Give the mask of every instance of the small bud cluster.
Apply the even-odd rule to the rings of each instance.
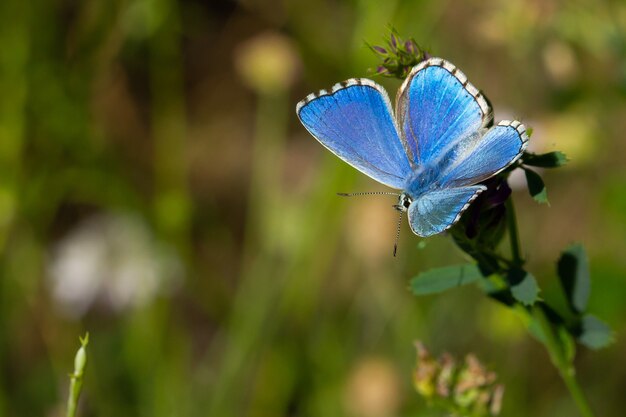
[[[414,384],[417,391],[429,402],[442,407],[457,416],[496,416],[500,413],[504,386],[496,383],[496,374],[486,369],[473,354],[468,354],[463,363],[458,363],[450,354],[445,353],[438,359],[433,358],[421,342],[416,342],[417,358],[417,364],[414,375]]]
[[[387,46],[368,45],[373,52],[383,60],[372,72],[379,75],[396,78],[403,79],[407,77],[411,69],[420,62],[428,58],[428,54],[422,50],[414,39],[402,40],[394,29],[391,30],[389,37],[386,41]]]

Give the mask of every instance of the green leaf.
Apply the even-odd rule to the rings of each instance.
[[[609,326],[599,319],[592,315],[585,315],[581,321],[580,333],[578,337],[578,341],[589,348],[595,350],[603,348],[612,343],[614,338],[613,333]]]
[[[560,167],[564,165],[569,161],[566,156],[563,152],[557,151],[546,153],[544,154],[524,153],[522,160],[524,165],[546,168],[555,168]]]
[[[511,293],[515,299],[524,305],[529,306],[534,304],[538,300],[539,288],[536,280],[532,274],[520,269],[515,269],[510,271],[507,277],[508,281],[509,281]]]
[[[574,339],[566,327],[560,324],[557,328],[557,332],[558,340],[561,346],[564,356],[569,363],[572,363],[575,358],[576,352],[576,345]]]
[[[586,310],[590,293],[590,276],[588,260],[586,253],[583,246],[578,243],[567,248],[562,254],[557,265],[557,272],[570,306],[575,313],[582,313]]]
[[[509,291],[509,285],[507,281],[501,274],[497,273],[492,273],[492,271],[488,269],[481,269],[479,264],[478,266],[482,273],[482,276],[488,278],[479,282],[479,286],[488,294],[503,291]]]
[[[477,265],[471,264],[464,264],[433,269],[419,274],[419,275],[411,280],[410,287],[414,295],[423,295],[440,293],[453,288],[469,284],[479,279],[482,275]]]
[[[526,168],[524,169],[525,173],[529,192],[533,199],[539,203],[543,203],[548,204],[547,191],[541,176],[534,171]]]

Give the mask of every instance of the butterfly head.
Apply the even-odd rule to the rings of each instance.
[[[406,212],[411,204],[413,200],[407,193],[402,193],[399,197],[398,204],[394,205],[395,209],[401,212]]]

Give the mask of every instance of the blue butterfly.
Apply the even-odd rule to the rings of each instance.
[[[380,183],[401,191],[396,209],[407,213],[410,226],[415,234],[426,237],[443,232],[456,223],[470,204],[486,187],[478,184],[502,171],[517,160],[526,148],[528,137],[524,125],[517,121],[502,121],[492,128],[493,115],[490,105],[480,91],[471,84],[463,73],[447,60],[432,57],[414,67],[398,91],[394,115],[388,95],[383,87],[368,79],[351,79],[334,85],[330,91],[323,90],[309,95],[297,104],[296,112],[305,128],[323,145],[344,161]]]

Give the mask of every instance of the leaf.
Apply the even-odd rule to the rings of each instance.
[[[589,348],[595,350],[603,348],[612,343],[614,339],[613,333],[609,326],[604,322],[592,315],[585,315],[581,321],[580,333],[578,337],[578,341]]]
[[[570,306],[575,313],[582,313],[586,310],[590,293],[590,276],[588,260],[586,253],[583,246],[578,243],[569,247],[564,251],[559,259],[557,266],[557,272]]]
[[[566,360],[571,364],[575,358],[576,352],[576,345],[574,339],[566,327],[560,324],[557,328],[557,332],[558,340],[560,344]]]
[[[473,264],[464,264],[433,269],[419,274],[419,275],[411,280],[410,287],[414,295],[423,295],[440,293],[453,288],[469,284],[479,279],[482,275],[478,267]]]
[[[548,204],[547,191],[544,183],[540,175],[534,171],[526,168],[524,169],[525,173],[529,192],[533,199],[539,203],[543,203]]]
[[[546,153],[544,154],[524,153],[522,160],[524,165],[546,168],[555,168],[560,167],[564,165],[569,161],[566,156],[563,152],[557,151]]]
[[[507,278],[509,282],[511,293],[515,299],[524,305],[529,306],[534,304],[538,300],[539,288],[534,276],[526,271],[519,269],[514,269],[509,272]]]
[[[483,271],[483,277],[487,278],[479,281],[478,286],[484,292],[492,299],[496,300],[505,305],[511,307],[518,305],[516,299],[512,296],[508,282],[504,277],[496,273],[489,275]]]

